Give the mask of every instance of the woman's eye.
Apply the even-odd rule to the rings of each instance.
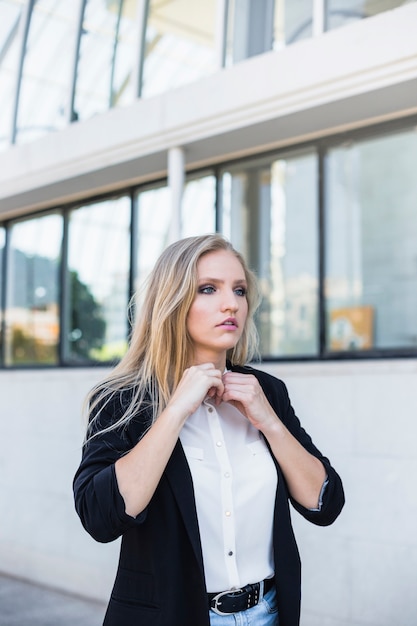
[[[236,289],[235,290],[236,295],[241,296],[246,296],[247,294],[247,289],[243,287],[240,287]]]
[[[198,292],[198,293],[207,294],[211,294],[215,292],[215,287],[214,287],[210,285],[207,285],[199,287]]]

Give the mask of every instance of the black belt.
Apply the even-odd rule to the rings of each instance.
[[[246,610],[258,604],[260,595],[260,582],[249,584],[240,589],[208,594],[209,608],[219,614],[227,614],[234,613]],[[274,586],[274,578],[264,579],[264,595]]]

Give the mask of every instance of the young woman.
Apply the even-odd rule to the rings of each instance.
[[[169,246],[161,255],[149,279],[146,296],[137,319],[128,352],[109,377],[93,389],[89,396],[89,422],[81,463],[74,480],[76,509],[86,530],[98,541],[107,542],[122,536],[121,553],[115,582],[104,622],[106,626],[226,626],[234,624],[264,626],[297,626],[300,612],[300,561],[291,525],[288,501],[308,520],[319,525],[332,524],[345,504],[341,480],[326,458],[318,451],[294,414],[284,382],[244,364],[256,354],[256,332],[252,318],[259,300],[255,280],[241,255],[218,234],[184,239]]]

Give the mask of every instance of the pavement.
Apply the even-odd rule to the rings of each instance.
[[[105,611],[106,607],[104,603],[72,595],[17,579],[8,577],[0,574],[0,626],[102,626]]]

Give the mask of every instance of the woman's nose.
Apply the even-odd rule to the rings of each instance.
[[[229,311],[234,312],[238,310],[239,306],[238,299],[235,293],[233,292],[232,292],[225,297],[222,308],[223,311]]]

